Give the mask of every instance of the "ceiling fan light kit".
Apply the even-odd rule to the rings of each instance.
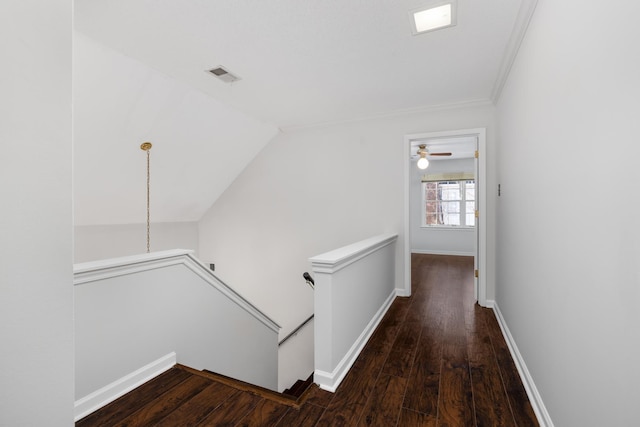
[[[429,161],[426,156],[443,156],[445,157],[453,155],[451,152],[444,152],[430,153],[427,149],[425,144],[420,144],[417,151],[416,155],[419,156],[417,163],[417,168],[425,170],[429,165]]]
[[[420,157],[417,162],[417,164],[418,168],[423,170],[427,168],[429,166],[429,162],[427,158],[426,160],[426,157]]]
[[[417,162],[417,167],[422,170],[426,169],[429,165],[429,161],[426,157],[427,153],[426,146],[425,144],[420,144],[418,152],[419,158]]]

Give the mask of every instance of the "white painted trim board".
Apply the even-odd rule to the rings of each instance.
[[[309,258],[309,261],[312,265],[314,272],[328,273],[332,274],[369,255],[397,241],[398,234],[385,234],[377,236],[340,248]]]
[[[404,222],[403,226],[404,234],[404,263],[403,267],[405,295],[411,296],[411,260],[410,193],[409,189],[411,176],[410,170],[412,166],[411,155],[411,141],[441,138],[468,136],[476,136],[479,155],[477,161],[477,181],[478,189],[477,208],[479,212],[478,229],[477,267],[479,274],[477,281],[477,300],[479,305],[487,307],[487,194],[487,174],[486,167],[487,163],[486,134],[486,128],[475,128],[446,131],[411,134],[404,135],[404,195],[403,214]]]
[[[105,386],[74,402],[74,422],[101,408],[139,386],[152,379],[176,365],[177,357],[175,352],[172,352]]]
[[[539,423],[541,427],[555,427],[546,408],[530,373],[520,352],[501,312],[495,301],[487,301],[487,305],[492,308],[496,316],[499,325],[524,386],[527,394]]]
[[[396,290],[394,289],[389,296],[376,313],[349,350],[331,373],[316,369],[314,372],[314,381],[321,388],[331,392],[335,392],[359,355],[396,297]]]
[[[87,283],[105,280],[110,278],[138,273],[144,271],[176,265],[183,265],[242,308],[275,332],[279,333],[280,327],[276,322],[215,275],[207,266],[195,257],[192,250],[174,249],[175,250],[162,251],[117,258],[74,264],[74,286],[80,286]]]

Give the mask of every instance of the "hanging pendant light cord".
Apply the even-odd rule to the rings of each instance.
[[[146,194],[147,206],[146,227],[147,249],[147,253],[150,253],[150,152],[151,151],[147,150],[147,183],[146,188],[147,196]]]
[[[146,189],[146,235],[147,253],[150,253],[150,150],[152,146],[151,142],[146,142],[141,145],[140,149],[146,151],[147,160]]]

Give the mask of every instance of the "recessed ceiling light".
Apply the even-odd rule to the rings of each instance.
[[[444,3],[441,2],[435,5],[432,5],[427,8],[423,8],[411,11],[411,17],[412,31],[414,35],[419,34],[456,25],[456,6],[455,1],[451,1]]]

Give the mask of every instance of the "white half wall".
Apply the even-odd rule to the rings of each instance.
[[[79,263],[146,253],[146,224],[139,224],[74,226],[74,239],[75,245],[74,262]],[[198,251],[198,222],[175,222],[173,223],[151,223],[151,251],[155,252],[180,248]]]
[[[184,251],[166,251],[113,260],[75,265],[75,288],[76,398],[81,399],[122,378],[153,361],[173,352],[177,354],[177,362],[199,370],[206,369],[270,389],[276,390],[278,375],[277,346],[278,326],[253,306],[220,281],[204,266]]]
[[[411,167],[410,184],[410,215],[411,251],[417,253],[473,256],[475,252],[475,229],[468,228],[422,227],[422,186],[421,179],[424,174],[431,174],[461,172],[474,172],[474,159],[440,159],[431,161],[427,170],[421,170],[416,167]]]
[[[485,127],[487,131],[488,170],[487,174],[488,188],[494,188],[493,139],[494,110],[492,106],[483,106],[438,110],[299,130],[279,135],[267,145],[203,217],[199,224],[200,257],[205,263],[215,262],[217,274],[240,291],[282,325],[281,339],[313,312],[313,291],[303,282],[302,273],[310,270],[309,257],[382,233],[397,233],[395,277],[396,287],[404,284],[404,195],[405,135],[424,132]],[[487,296],[493,300],[494,196],[490,195],[488,210],[487,255],[488,259]]]
[[[396,234],[385,234],[367,239],[311,258],[316,283],[315,287],[314,380],[321,388],[334,392],[338,387],[364,347],[396,296],[394,282]]]
[[[0,426],[73,426],[73,303],[72,142],[71,77],[72,4],[70,0],[35,1],[0,1],[0,52],[3,64],[0,85],[0,365]]]
[[[637,329],[640,324],[640,231],[638,224],[638,171],[640,123],[640,50],[637,46],[640,34],[637,18],[640,12],[639,2],[616,0],[606,3],[607,14],[599,2],[540,0],[497,107],[499,128],[499,180],[503,194],[498,199],[497,302],[548,413],[546,425],[569,426],[640,426],[640,412],[636,409],[640,398],[640,342]]]

